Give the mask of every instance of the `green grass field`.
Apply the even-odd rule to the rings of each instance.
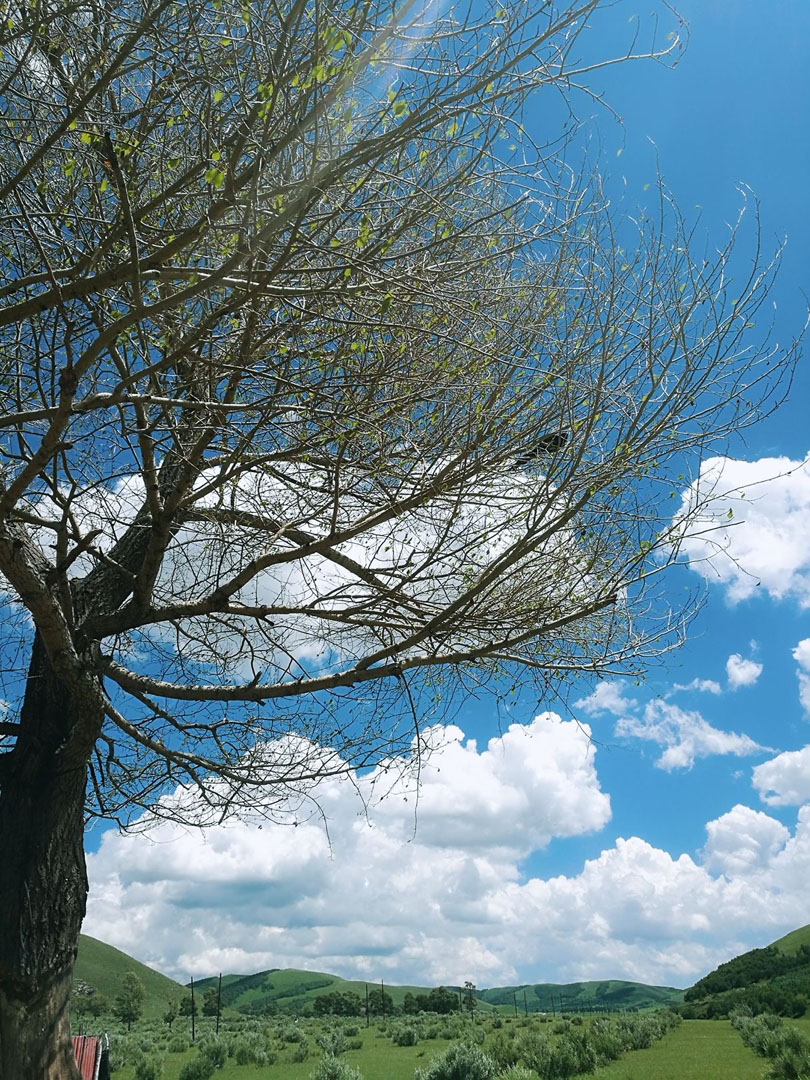
[[[801,945],[810,945],[810,924],[795,930],[772,943],[781,952],[791,954],[795,954],[799,949]]]
[[[363,1050],[347,1052],[340,1058],[360,1070],[365,1080],[413,1080],[415,1068],[424,1065],[449,1045],[448,1040],[435,1040],[412,1047],[395,1047],[389,1038],[374,1034],[363,1037]],[[315,1052],[306,1062],[290,1062],[288,1053],[282,1053],[275,1064],[260,1067],[236,1065],[229,1060],[215,1075],[217,1080],[308,1080],[320,1057],[320,1052]],[[187,1054],[170,1054],[165,1057],[163,1080],[177,1080],[182,1066],[194,1055]],[[113,1072],[113,1080],[132,1080],[134,1071],[132,1067]]]
[[[649,1049],[634,1051],[595,1073],[597,1080],[762,1080],[766,1063],[745,1047],[739,1035],[727,1021],[693,1021],[686,1021]]]
[[[648,1049],[629,1052],[617,1061],[595,1072],[595,1080],[761,1080],[768,1064],[745,1047],[739,1035],[727,1021],[686,1021]],[[383,1034],[377,1025],[360,1029],[359,1035],[363,1041],[362,1049],[347,1052],[341,1059],[359,1070],[364,1080],[413,1080],[415,1069],[426,1065],[449,1045],[451,1040],[443,1038],[425,1040],[412,1047],[394,1046],[389,1034]],[[262,1066],[238,1065],[231,1059],[215,1074],[218,1080],[308,1080],[320,1057],[320,1051],[312,1044],[318,1022],[309,1021],[301,1025],[313,1049],[305,1062],[293,1062],[295,1044],[279,1050],[275,1064]],[[183,1064],[195,1055],[191,1049],[184,1053],[172,1053],[164,1056],[163,1080],[178,1080]],[[529,1027],[550,1033],[551,1027],[534,1019],[525,1024],[522,1019],[514,1024],[520,1032]],[[134,1080],[134,1068],[130,1065],[113,1073],[113,1080]],[[490,1022],[482,1018],[472,1023],[482,1024],[489,1033],[484,1044],[485,1051],[491,1035]],[[810,1031],[809,1019],[796,1025]]]

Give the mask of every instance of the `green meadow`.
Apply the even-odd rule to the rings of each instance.
[[[596,1080],[762,1080],[766,1064],[744,1045],[739,1035],[727,1021],[693,1021],[686,1021],[650,1048],[634,1051],[595,1072]]]
[[[590,1073],[597,1080],[762,1080],[767,1063],[748,1049],[728,1021],[684,1021],[648,1048],[627,1051],[619,1059]],[[434,1037],[422,1038],[413,1046],[396,1046],[391,1037],[402,1025],[402,1021],[360,1027],[358,1034],[363,1046],[340,1054],[340,1061],[357,1070],[363,1080],[414,1080],[415,1070],[424,1068],[454,1042],[475,1042],[486,1053],[492,1053],[497,1040],[519,1042],[535,1033],[548,1037],[552,1043],[559,1037],[562,1024],[536,1017],[500,1021],[501,1027],[494,1027],[492,1014],[475,1018],[457,1017],[446,1023],[416,1023],[417,1029]],[[237,1064],[231,1055],[215,1073],[216,1080],[310,1080],[323,1056],[317,1044],[318,1033],[341,1027],[328,1020],[306,1020],[296,1027],[309,1052],[304,1061],[294,1059],[301,1054],[300,1043],[285,1044],[278,1036],[272,1043],[275,1061],[260,1066]],[[139,1044],[145,1047],[148,1057],[158,1036],[154,1025],[145,1025],[141,1032],[129,1035],[125,1052],[132,1060],[113,1071],[113,1080],[138,1080],[142,1075],[136,1065]],[[182,1052],[159,1053],[162,1064],[161,1080],[180,1080],[183,1067],[195,1058],[196,1050],[190,1047]],[[224,1042],[237,1036],[242,1024],[231,1020],[221,1028]],[[206,1021],[198,1025],[198,1039],[204,1042],[211,1025]],[[509,1076],[508,1065],[492,1075],[492,1080]],[[592,1020],[580,1023],[579,1030],[586,1033]],[[539,1076],[531,1070],[526,1076]]]

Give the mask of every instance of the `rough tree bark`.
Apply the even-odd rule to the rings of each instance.
[[[40,637],[35,637],[22,712],[20,733],[13,751],[4,756],[0,813],[0,908],[7,931],[0,935],[0,1076],[5,1080],[79,1080],[72,1050],[68,1006],[79,931],[84,916],[88,886],[83,848],[86,765],[72,735],[92,719],[85,710],[98,708],[90,701],[81,701],[55,673]],[[76,725],[79,709],[83,723]],[[98,711],[97,720],[100,729],[102,716]]]

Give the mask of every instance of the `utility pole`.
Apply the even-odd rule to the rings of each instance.
[[[219,1034],[221,1003],[221,995],[222,973],[220,973],[218,983],[217,1011],[216,1016],[216,1026],[215,1031],[217,1035]]]
[[[525,986],[523,989],[524,1009],[525,1016],[528,1017],[528,1010],[526,992]]]
[[[515,1018],[517,1018],[518,1014],[518,1010],[516,998],[516,995],[513,991],[513,998],[514,1010]]]
[[[194,981],[192,975],[191,980],[191,1008],[192,1030],[192,1043],[194,1043],[196,1031],[195,1024],[195,1018],[196,1010],[194,992]]]
[[[381,989],[382,993],[381,997],[382,1005],[382,1014],[383,1024],[385,1021],[386,1015],[385,1002],[385,998],[384,981],[385,980],[381,979]]]
[[[365,987],[365,1003],[366,1021],[367,1027],[370,1026],[369,998],[369,992],[368,985],[366,982]]]

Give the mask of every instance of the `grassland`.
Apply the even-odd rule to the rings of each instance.
[[[761,1080],[767,1064],[745,1047],[739,1035],[727,1021],[685,1021],[649,1049],[627,1052],[618,1061],[596,1070],[594,1080]],[[341,1056],[341,1060],[360,1070],[363,1080],[413,1080],[415,1068],[425,1066],[451,1042],[446,1038],[433,1038],[411,1047],[397,1047],[391,1041],[390,1032],[377,1024],[360,1030],[364,1047]],[[276,1063],[259,1067],[237,1065],[230,1059],[216,1074],[217,1080],[308,1080],[320,1056],[315,1047],[306,1062],[292,1062],[293,1045],[280,1052]],[[163,1080],[178,1080],[181,1068],[193,1055],[190,1050],[184,1053],[171,1053],[164,1056]],[[533,1018],[527,1020],[513,1021],[516,1035],[532,1029],[548,1031],[552,1028]],[[493,1034],[488,1019],[481,1017],[470,1026],[488,1031],[483,1043],[486,1050]],[[113,1072],[113,1080],[134,1080],[134,1067],[130,1065]],[[309,1021],[304,1029],[311,1042],[319,1022]]]
[[[762,1080],[765,1063],[744,1046],[739,1035],[727,1021],[686,1021],[648,1049],[633,1051],[595,1073],[596,1080]]]
[[[776,949],[783,953],[791,955],[796,954],[802,945],[806,945],[810,946],[810,925],[808,925],[797,929],[777,940],[773,944]]]
[[[367,1031],[363,1029],[363,1048],[341,1055],[341,1059],[361,1072],[364,1080],[413,1080],[415,1069],[426,1064],[430,1059],[450,1045],[450,1040],[438,1039],[411,1047],[394,1047],[389,1037],[382,1035],[373,1027]],[[215,1073],[217,1080],[308,1080],[314,1069],[320,1055],[316,1053],[304,1062],[292,1062],[289,1054],[281,1054],[276,1064],[261,1066],[241,1066],[229,1061]],[[168,1054],[164,1060],[163,1080],[177,1080],[183,1065],[194,1055],[187,1052],[180,1054]],[[113,1072],[113,1080],[133,1080],[134,1068],[130,1067]]]

